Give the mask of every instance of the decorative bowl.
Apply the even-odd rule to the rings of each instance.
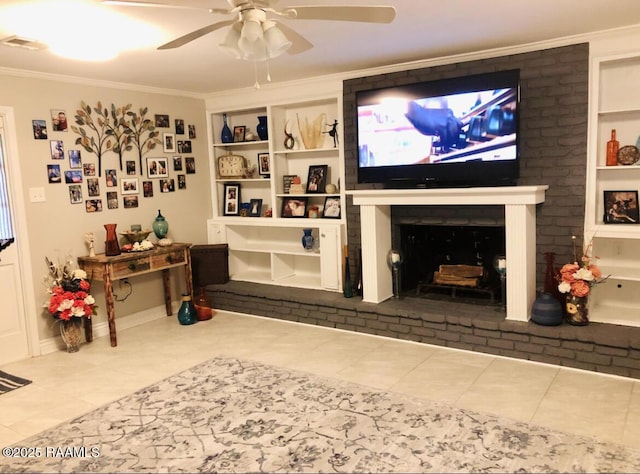
[[[126,237],[129,243],[133,244],[137,242],[139,243],[146,239],[153,230],[141,230],[139,231],[133,231],[121,232],[120,234]]]

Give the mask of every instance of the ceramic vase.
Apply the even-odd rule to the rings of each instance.
[[[61,336],[66,345],[67,352],[71,353],[78,352],[82,337],[82,318],[77,317],[73,317],[68,320],[60,320],[60,330]]]
[[[547,292],[543,292],[533,303],[531,311],[531,319],[535,324],[550,326],[563,324],[563,314],[562,305],[555,299],[551,293]]]
[[[116,256],[121,254],[121,250],[119,246],[116,230],[117,224],[105,224],[104,226],[106,230],[105,253],[106,256]]]
[[[315,244],[315,239],[313,235],[312,234],[312,229],[310,228],[305,228],[307,229],[303,229],[303,233],[302,240],[301,238],[303,248],[308,251],[313,250],[314,242]]]
[[[168,223],[164,217],[161,213],[161,210],[158,210],[158,215],[154,221],[152,225],[153,230],[155,235],[158,239],[163,239],[167,235],[168,231]]]
[[[268,140],[268,139],[267,116],[259,116],[257,117],[259,122],[256,128],[257,133],[261,141],[262,140]]]
[[[190,325],[198,322],[197,311],[195,307],[192,302],[191,295],[188,293],[183,293],[182,298],[182,303],[177,315],[179,323],[182,325]]]
[[[326,114],[322,113],[310,123],[306,117],[302,120],[297,115],[298,126],[302,141],[306,149],[314,149],[320,147],[323,140],[322,132],[326,121]]]
[[[566,319],[569,324],[577,326],[584,326],[589,324],[588,313],[588,296],[580,297],[569,294],[566,298]]]

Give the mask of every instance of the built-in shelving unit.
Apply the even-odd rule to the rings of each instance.
[[[208,221],[209,242],[229,244],[229,267],[230,279],[305,288],[319,288],[336,291],[342,290],[342,246],[346,239],[346,220],[342,209],[339,215],[323,216],[323,210],[327,200],[344,205],[345,197],[341,185],[344,181],[343,151],[338,141],[341,134],[339,126],[337,141],[329,134],[335,121],[341,123],[341,96],[331,96],[289,103],[276,103],[236,110],[216,110],[208,112],[211,144],[210,151],[213,218]],[[230,186],[239,188],[240,203],[250,204],[254,200],[260,200],[262,208],[258,215],[254,212],[229,215],[225,193]],[[229,143],[220,142],[224,114],[232,131],[235,127],[242,126],[255,135],[256,140]],[[219,172],[218,161],[227,155],[242,156],[245,172],[223,177]],[[306,189],[310,170],[318,167],[326,170],[322,186],[317,189]],[[307,203],[303,216],[286,217],[285,206],[290,201]],[[314,250],[304,250],[301,240],[304,228],[311,228],[315,241]],[[266,140],[259,140],[256,129],[260,115],[267,116],[268,136]],[[284,185],[285,177],[299,176],[302,187],[285,193]],[[303,141],[303,134],[315,125],[317,133]],[[268,171],[261,167],[260,159],[268,158]],[[310,217],[309,210],[317,210],[316,217]],[[325,190],[327,184],[335,185],[334,189]]]
[[[640,90],[636,84],[640,74],[640,52],[633,54],[592,59],[591,80],[589,151],[588,155],[585,224],[585,237],[593,242],[592,255],[599,257],[597,263],[605,276],[610,275],[606,283],[599,285],[591,292],[589,317],[591,321],[634,326],[640,326],[640,227],[640,223],[607,223],[606,214],[611,205],[605,198],[605,191],[640,191],[640,162],[633,165],[606,166],[606,144],[611,136],[611,130],[615,129],[620,146],[637,145],[640,139]]]

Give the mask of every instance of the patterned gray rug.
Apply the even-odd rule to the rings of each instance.
[[[502,419],[312,375],[230,358],[214,358],[76,419],[23,441],[20,445],[32,449],[32,458],[0,458],[0,472],[270,472],[348,473],[359,472],[411,473],[421,472],[640,472],[640,451],[531,425]]]

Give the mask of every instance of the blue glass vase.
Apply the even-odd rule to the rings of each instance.
[[[222,143],[229,143],[233,142],[233,134],[229,126],[228,125],[227,119],[227,115],[223,113],[223,125],[221,135],[221,139]]]
[[[256,128],[257,133],[261,141],[262,140],[267,140],[268,138],[267,117],[268,116],[259,116],[257,117],[259,122]]]
[[[312,234],[312,229],[310,228],[307,228],[303,229],[303,235],[301,241],[302,241],[302,245],[305,250],[312,250],[314,245],[315,239],[313,235]]]
[[[196,323],[198,319],[197,315],[197,311],[195,307],[192,302],[191,295],[188,293],[183,293],[182,304],[178,312],[178,320],[181,325],[190,325]]]

